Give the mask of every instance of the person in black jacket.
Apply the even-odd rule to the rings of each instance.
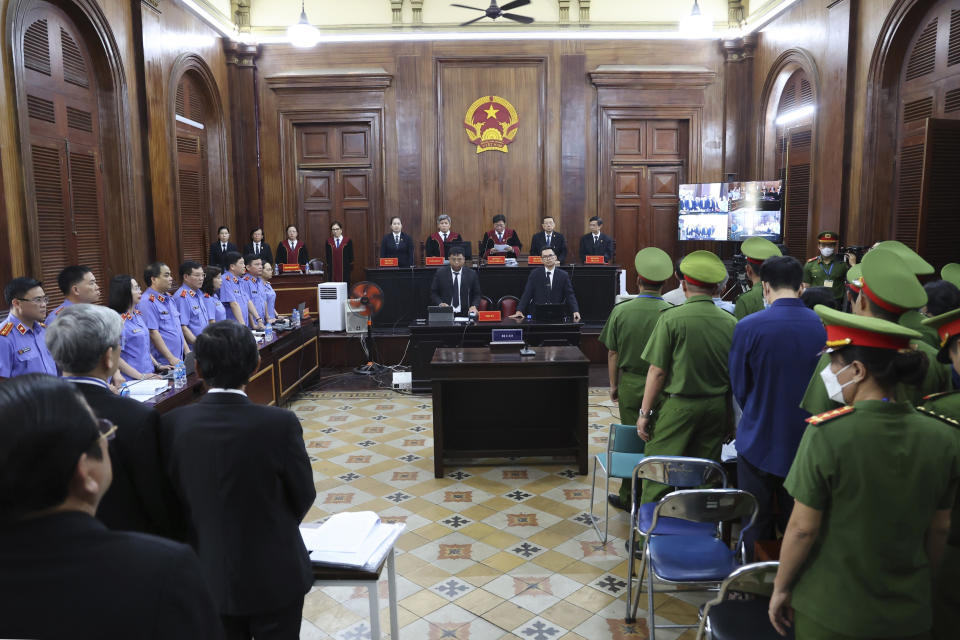
[[[149,637],[160,640],[215,640],[223,635],[221,624],[195,554],[188,546],[148,534],[109,530],[93,516],[112,479],[108,440],[123,427],[96,418],[72,383],[40,373],[13,378],[0,386],[0,494],[0,638],[92,638],[114,640]]]
[[[107,386],[119,366],[122,323],[120,315],[111,308],[87,304],[77,304],[64,309],[45,335],[48,348],[65,378],[71,381],[85,398],[97,417],[107,419],[121,427],[108,447],[113,470],[113,482],[101,501],[95,516],[110,529],[135,531],[173,537],[180,533],[180,517],[171,485],[162,472],[158,444],[159,415],[155,410],[132,399],[117,395]]]
[[[244,245],[243,255],[253,255],[261,258],[264,264],[268,263],[273,264],[273,254],[269,243],[264,241],[264,233],[262,227],[256,227],[250,234],[250,242]]]
[[[438,268],[435,272],[431,287],[431,300],[434,305],[445,306],[452,306],[456,314],[460,314],[463,309],[475,314],[482,296],[477,273],[471,269],[464,266],[465,258],[463,248],[459,246],[450,248],[449,261],[449,266]]]
[[[411,237],[402,231],[402,222],[398,216],[391,217],[391,232],[386,234],[382,239],[380,251],[380,258],[398,258],[398,267],[409,267],[414,265],[414,250],[413,241]]]
[[[580,255],[581,261],[585,262],[587,256],[598,255],[603,256],[605,263],[609,264],[613,262],[615,251],[614,239],[602,232],[603,220],[597,216],[592,216],[589,221],[589,228],[590,232],[584,235],[580,241]]]
[[[558,269],[556,255],[553,249],[545,248],[541,253],[544,269],[534,268],[530,273],[523,293],[517,306],[517,311],[512,317],[519,319],[523,319],[531,305],[551,303],[565,303],[573,318],[573,322],[580,322],[580,312],[570,277],[563,269]]]
[[[544,216],[541,224],[543,231],[536,233],[531,240],[530,255],[540,255],[543,248],[549,247],[554,249],[559,263],[562,264],[566,262],[567,258],[567,248],[564,236],[555,231],[555,222],[553,216]]]
[[[174,410],[161,418],[161,446],[166,468],[188,516],[188,542],[197,550],[206,580],[211,587],[228,638],[269,637],[273,639],[298,639],[304,598],[314,582],[308,554],[298,528],[316,496],[312,472],[298,417],[289,410],[252,403],[242,390],[260,362],[256,342],[248,328],[228,320],[210,324],[198,337],[195,347],[197,372],[210,389],[197,403]]]
[[[223,226],[218,227],[218,241],[212,243],[210,247],[209,258],[209,265],[217,266],[224,270],[223,257],[227,252],[238,252],[237,245],[229,241],[230,237],[229,227]]]

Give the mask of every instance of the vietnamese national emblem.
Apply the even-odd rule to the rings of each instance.
[[[516,111],[512,104],[503,98],[496,96],[485,96],[476,100],[467,111],[464,122],[464,127],[470,141],[477,146],[477,153],[489,150],[497,150],[508,153],[507,145],[511,144],[518,132],[519,119]]]

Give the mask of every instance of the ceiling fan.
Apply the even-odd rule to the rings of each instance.
[[[496,0],[491,0],[491,4],[485,9],[459,4],[451,4],[451,6],[484,12],[484,15],[469,21],[463,23],[459,26],[466,26],[485,18],[489,18],[495,20],[500,17],[524,24],[529,24],[535,21],[533,18],[505,12],[507,11],[530,4],[532,0],[514,0],[500,7],[497,4]]]

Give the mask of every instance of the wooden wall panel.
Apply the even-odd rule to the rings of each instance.
[[[545,210],[544,139],[544,111],[546,95],[546,59],[497,58],[486,60],[439,60],[437,66],[439,129],[439,156],[440,176],[438,190],[439,209],[459,220],[458,227],[466,240],[476,243],[492,225],[491,217],[503,213],[510,228],[525,230],[537,227]],[[463,119],[472,103],[485,96],[498,96],[510,102],[517,111],[519,131],[504,152],[494,149],[477,152],[478,147],[468,141]],[[531,235],[519,235],[525,247],[529,247]]]

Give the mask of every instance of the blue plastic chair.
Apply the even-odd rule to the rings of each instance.
[[[779,562],[773,561],[748,564],[735,570],[723,582],[716,597],[704,605],[696,640],[707,638],[711,640],[784,640],[773,627],[768,616],[769,603]],[[785,639],[790,640],[794,639],[794,630],[791,626]],[[740,599],[728,599],[731,593],[741,594]]]
[[[600,539],[602,544],[606,544],[608,536],[609,514],[609,504],[606,499],[606,495],[610,492],[610,478],[624,479],[631,478],[635,467],[644,457],[645,442],[638,436],[636,425],[611,424],[608,432],[607,451],[595,456],[590,501],[590,514],[591,522]],[[606,475],[606,489],[604,493],[605,515],[605,525],[602,535],[597,524],[597,519],[594,515],[594,500],[598,467]]]
[[[646,559],[646,545],[651,528],[656,502],[645,503],[636,508],[637,498],[641,480],[656,482],[678,489],[690,489],[719,482],[724,489],[728,485],[727,477],[722,465],[713,460],[680,456],[648,456],[638,463],[632,473],[633,482],[632,491],[631,530],[628,542],[628,578],[625,621],[632,623],[635,619],[635,606],[631,615],[634,567],[637,537],[643,537],[643,545],[640,550],[641,565],[637,579],[638,594],[642,589]],[[661,535],[701,535],[712,536],[720,534],[717,527],[707,523],[697,523],[669,517],[661,517],[655,533]]]
[[[676,491],[665,496],[654,509],[650,533],[645,547],[648,581],[648,618],[649,640],[655,640],[654,589],[655,580],[666,584],[700,586],[706,589],[716,588],[744,562],[745,552],[742,534],[753,526],[758,512],[758,502],[752,494],[738,489],[697,489]],[[733,549],[718,536],[707,536],[700,534],[661,535],[656,532],[659,520],[664,516],[699,523],[708,523],[718,528],[722,523],[746,519],[747,524],[741,531]],[[660,628],[694,628],[699,625],[660,625]],[[631,610],[635,616],[639,601],[639,589]]]

